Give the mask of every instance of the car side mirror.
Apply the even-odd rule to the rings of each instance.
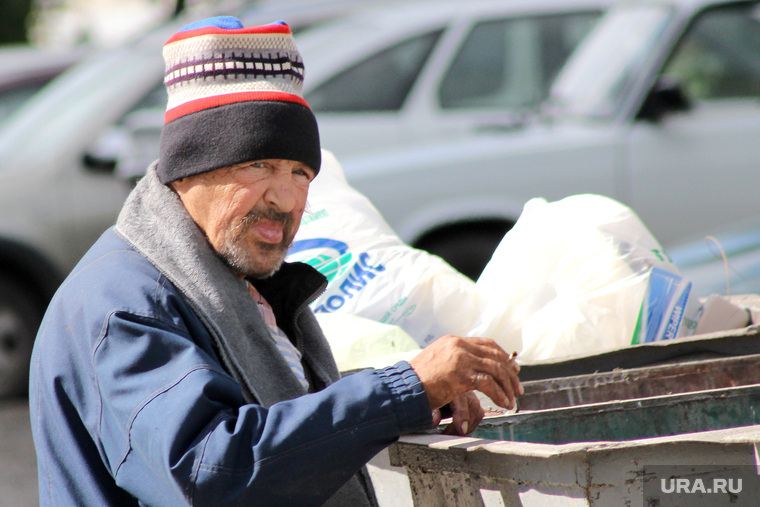
[[[82,156],[82,165],[89,171],[94,173],[109,174],[114,173],[117,163],[118,155],[121,150],[124,143],[124,133],[120,127],[112,127],[105,130],[88,148]]]
[[[119,155],[115,169],[117,177],[133,184],[143,176],[150,164],[154,162],[159,156],[160,138],[164,123],[164,109],[140,109],[130,114],[125,122],[126,138],[124,149]]]
[[[691,104],[683,89],[683,87],[679,80],[670,76],[661,75],[656,81],[643,103],[637,117],[639,119],[655,122],[659,121],[668,113],[690,110]]]
[[[129,113],[120,124],[112,125],[101,134],[83,156],[83,163],[90,171],[114,174],[118,178],[132,183],[144,175],[147,168],[158,156],[159,144],[164,115],[164,110],[143,109]]]

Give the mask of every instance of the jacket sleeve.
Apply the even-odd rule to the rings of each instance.
[[[93,354],[93,364],[101,399],[100,438],[113,475],[119,485],[149,505],[178,505],[180,501],[195,505],[320,505],[378,452],[404,434],[432,427],[431,409],[420,381],[406,361],[381,370],[368,370],[345,377],[321,391],[265,408],[254,404],[244,405],[241,390],[215,359],[193,343],[186,331],[152,318],[119,311],[109,317],[108,328]]]

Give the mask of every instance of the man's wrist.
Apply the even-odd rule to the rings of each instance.
[[[421,381],[409,363],[405,361],[400,361],[394,365],[376,370],[377,374],[392,393],[401,432],[403,434],[430,429],[433,423],[432,412],[427,394]]]

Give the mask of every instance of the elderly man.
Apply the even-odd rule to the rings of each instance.
[[[192,24],[169,40],[164,49],[169,100],[159,157],[124,205],[115,227],[106,232],[79,263],[54,297],[39,332],[31,365],[30,408],[39,466],[40,505],[211,505],[373,505],[377,503],[363,467],[372,456],[404,434],[432,428],[440,417],[433,411],[450,402],[454,415],[453,430],[463,434],[475,428],[484,414],[471,390],[479,389],[507,408],[521,391],[516,364],[491,340],[441,337],[412,360],[379,370],[363,371],[340,379],[328,346],[308,305],[325,288],[325,278],[307,265],[282,262],[306,206],[309,185],[320,169],[320,151],[316,120],[300,94],[303,66],[288,27],[283,23],[245,29],[236,18],[221,17]]]

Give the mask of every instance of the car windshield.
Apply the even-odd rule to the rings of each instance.
[[[580,47],[557,78],[552,89],[548,105],[550,112],[557,115],[590,118],[594,119],[609,118],[616,115],[623,102],[623,97],[653,53],[654,48],[673,15],[672,9],[666,5],[654,4],[629,5],[610,11],[607,17]]]

